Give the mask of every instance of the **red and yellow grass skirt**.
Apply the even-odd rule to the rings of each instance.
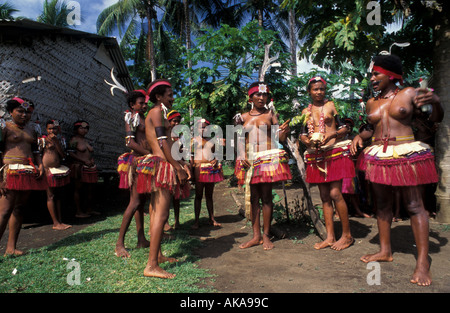
[[[176,171],[170,163],[160,157],[149,154],[138,160],[136,169],[137,177],[137,193],[151,193],[158,188],[168,189],[176,199],[180,199],[189,197],[190,189],[190,185],[187,183],[181,186],[177,179]]]
[[[292,177],[288,163],[289,159],[287,154],[284,150],[278,149],[269,150],[255,153],[255,158],[251,170],[251,177],[250,184],[267,183],[272,183],[292,179]],[[245,184],[245,178],[249,171],[243,167],[240,161],[237,160],[235,168],[235,176],[237,177],[239,186]]]
[[[194,164],[194,169],[196,177],[199,182],[206,183],[215,183],[219,182],[224,181],[222,163],[221,165],[218,161],[214,167],[211,163],[198,163]]]
[[[36,176],[38,172],[34,165],[18,164],[7,164],[4,168],[4,179],[6,179],[6,188],[9,190],[19,190],[23,191],[28,190],[46,190],[48,186],[47,185],[47,180],[43,177],[37,180]]]
[[[383,152],[383,145],[373,145],[366,148],[358,159],[357,169],[365,172],[366,179],[371,182],[385,185],[400,186],[414,186],[439,182],[434,160],[434,156],[429,145],[419,141],[414,142],[387,146],[386,152]]]
[[[47,183],[49,187],[61,187],[66,185],[70,183],[70,169],[67,167],[63,165],[59,166],[61,167],[55,168],[49,168],[44,171],[46,171]]]
[[[306,173],[306,182],[313,184],[324,183],[336,181],[346,178],[353,178],[355,175],[355,167],[351,158],[350,149],[349,151],[351,140],[347,140],[323,148],[319,150],[308,149],[305,153]]]
[[[118,157],[118,166],[117,170],[119,174],[120,181],[119,182],[119,189],[129,189],[135,183],[136,179],[136,166],[138,161],[141,157],[129,152],[123,154]]]

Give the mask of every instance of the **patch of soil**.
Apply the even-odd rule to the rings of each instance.
[[[200,267],[209,269],[216,276],[207,283],[220,292],[233,293],[295,293],[328,292],[363,293],[367,292],[388,293],[450,292],[450,248],[448,244],[450,233],[448,226],[430,220],[430,245],[429,254],[432,261],[431,267],[433,280],[431,287],[420,287],[409,282],[415,267],[416,248],[409,220],[393,222],[391,233],[394,261],[387,263],[380,263],[380,285],[372,284],[378,276],[373,276],[375,270],[359,260],[362,255],[377,252],[379,248],[378,232],[376,218],[350,217],[351,229],[355,242],[351,247],[342,251],[335,251],[331,249],[315,250],[313,244],[322,240],[319,236],[303,223],[287,223],[276,225],[277,233],[285,233],[285,238],[273,238],[275,249],[266,252],[261,245],[242,250],[238,246],[252,237],[251,223],[238,212],[237,206],[230,193],[235,192],[238,196],[238,200],[244,203],[243,192],[231,187],[225,181],[215,185],[214,204],[216,220],[222,224],[221,229],[205,225],[195,233],[205,244],[195,252],[202,259],[198,262]],[[294,186],[286,189],[288,206],[292,208],[294,200],[302,197],[304,191],[299,187]],[[317,186],[311,189],[314,204],[320,205]],[[274,188],[280,197],[284,198],[284,192],[280,185]],[[335,228],[338,239],[340,232],[340,222],[335,218]]]

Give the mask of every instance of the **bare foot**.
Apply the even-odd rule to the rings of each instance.
[[[255,237],[257,238],[253,238],[249,241],[240,245],[239,244],[239,248],[244,249],[249,248],[254,246],[263,244],[263,239],[262,241],[260,237]]]
[[[167,262],[172,263],[178,262],[179,260],[175,258],[163,256],[164,255],[160,255],[159,257],[158,255],[158,263],[163,263]]]
[[[24,254],[24,252],[20,250],[16,249],[12,249],[12,250],[7,249],[5,252],[4,256],[20,256]]]
[[[75,217],[80,218],[87,218],[91,216],[89,214],[81,213],[77,213],[75,216]]]
[[[331,246],[331,249],[338,251],[348,248],[349,246],[353,244],[354,240],[353,237],[341,237],[340,239]]]
[[[148,264],[144,270],[144,276],[147,277],[155,277],[165,279],[173,279],[176,275],[167,272],[160,267],[158,266],[153,267],[149,265]]]
[[[150,246],[150,242],[149,241],[145,239],[146,240],[139,240],[137,244],[136,248],[148,248]]]
[[[356,210],[356,212],[355,216],[360,217],[366,218],[370,218],[370,215],[359,210]]]
[[[316,250],[325,249],[323,248],[331,247],[335,242],[335,240],[333,239],[327,239],[322,242],[318,243],[315,244],[314,247]]]
[[[213,225],[215,227],[221,227],[222,225],[213,219],[211,220],[210,221],[210,225]]]
[[[115,251],[115,255],[118,257],[125,258],[129,258],[130,256],[130,255],[123,245],[116,245]]]
[[[393,260],[392,254],[391,253],[387,253],[377,252],[379,253],[365,255],[360,258],[360,260],[366,263],[373,262],[371,261],[388,262],[392,262]]]
[[[172,231],[173,229],[166,221],[166,224],[164,226],[164,231]]]
[[[54,230],[65,230],[72,227],[71,225],[66,225],[68,224],[59,223],[61,224],[55,225],[51,228]]]
[[[199,222],[195,222],[192,226],[191,229],[195,230],[199,229]]]
[[[429,264],[426,264],[422,265],[418,264],[417,263],[416,268],[410,281],[411,283],[415,283],[419,286],[427,286],[431,285],[432,280],[431,278],[431,274],[429,268]]]
[[[263,246],[264,250],[271,250],[274,248],[274,244],[271,241],[269,236],[265,234],[263,234]]]

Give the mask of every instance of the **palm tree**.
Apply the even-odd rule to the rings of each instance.
[[[152,82],[156,77],[156,65],[154,49],[153,26],[156,20],[156,6],[157,4],[155,0],[118,0],[118,2],[103,10],[97,18],[97,33],[100,35],[109,35],[117,30],[121,39],[121,47],[130,44],[137,32],[141,29],[140,36],[146,33],[146,61],[150,64],[151,78]],[[142,26],[142,21],[146,21],[146,27]]]
[[[43,23],[61,27],[70,27],[67,21],[67,17],[70,12],[65,1],[61,3],[57,0],[52,0],[49,4],[48,0],[45,0],[43,7],[43,11],[41,15],[37,17],[37,21]]]
[[[11,15],[14,14],[15,12],[19,12],[19,10],[15,9],[12,5],[7,2],[0,4],[0,19],[12,20],[15,18]]]

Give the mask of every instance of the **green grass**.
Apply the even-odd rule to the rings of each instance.
[[[160,266],[166,270],[177,275],[171,280],[144,277],[143,273],[148,257],[148,249],[135,249],[136,243],[136,228],[133,220],[126,236],[125,244],[131,254],[131,258],[123,259],[114,255],[114,249],[122,218],[122,212],[110,216],[52,245],[38,249],[29,250],[26,255],[18,257],[0,257],[0,293],[150,293],[181,293],[214,292],[212,289],[199,287],[213,276],[207,270],[198,268],[196,263],[198,259],[193,254],[193,249],[201,245],[200,240],[190,237],[188,233],[193,217],[193,198],[181,202],[180,221],[182,225],[181,229],[174,232],[175,239],[163,240],[162,249],[164,255],[178,258],[180,262],[172,264],[165,263]],[[75,276],[75,269],[71,264],[79,264],[79,276]],[[146,234],[148,234],[148,215],[146,217]],[[79,277],[79,284],[73,284],[73,279]],[[71,262],[73,258],[76,263]],[[173,214],[171,210],[171,219]]]

